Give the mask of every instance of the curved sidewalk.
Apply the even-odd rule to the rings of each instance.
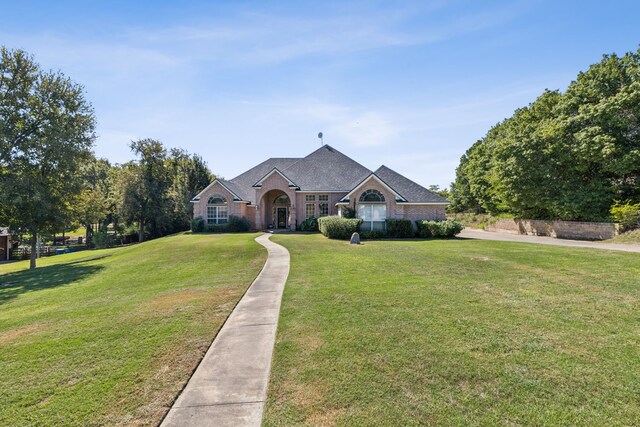
[[[242,298],[220,330],[200,364],[160,426],[260,426],[265,402],[282,294],[289,271],[290,259],[288,251],[283,247],[269,240],[270,234],[263,234],[255,240],[268,249],[268,258],[261,272]]]
[[[640,253],[640,245],[628,244],[619,244],[585,241],[561,239],[545,236],[539,236],[523,235],[495,232],[490,232],[482,230],[472,229],[465,229],[457,236],[463,238],[490,240],[544,244],[549,245],[600,249]]]

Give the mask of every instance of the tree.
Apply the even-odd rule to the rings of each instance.
[[[640,51],[622,56],[605,55],[601,61],[580,74],[564,94],[557,91],[546,91],[531,104],[518,110],[509,118],[490,129],[486,136],[474,144],[462,158],[456,172],[456,182],[451,186],[454,210],[473,209],[474,204],[492,213],[508,212],[521,217],[553,219],[598,221],[608,219],[615,200],[640,202]]]
[[[139,229],[139,242],[144,241],[146,228],[148,227],[151,237],[160,237],[169,225],[168,205],[169,207],[168,190],[171,184],[171,177],[166,165],[167,157],[167,151],[160,142],[152,139],[143,139],[131,142],[131,150],[140,157],[138,164],[130,163],[123,166],[123,177],[127,180],[123,183],[122,210],[128,223],[137,222]]]
[[[83,189],[74,199],[73,205],[74,216],[78,222],[84,226],[86,230],[86,240],[87,245],[91,245],[94,224],[100,224],[102,228],[106,228],[107,225],[114,220],[115,206],[111,171],[112,167],[107,159],[97,159],[92,155],[90,160],[83,164],[81,168],[81,173],[83,181]]]
[[[90,158],[90,150],[95,138],[95,123],[93,109],[84,96],[83,88],[66,77],[60,72],[44,72],[26,52],[19,50],[9,50],[3,47],[0,51],[0,219],[13,229],[31,235],[31,257],[30,268],[35,268],[38,236],[45,232],[50,232],[68,216],[72,197],[79,192],[82,184],[78,166]]]
[[[183,231],[189,229],[193,210],[191,203],[192,198],[208,185],[216,177],[212,175],[203,159],[197,154],[191,155],[183,149],[170,149],[170,154],[167,160],[167,166],[171,179],[171,185],[169,189],[168,196],[171,205],[169,214],[171,226],[171,232]]]

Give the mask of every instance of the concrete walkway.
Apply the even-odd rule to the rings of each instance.
[[[465,238],[491,240],[543,244],[550,245],[601,249],[640,253],[640,245],[626,244],[616,244],[574,240],[560,239],[544,236],[536,236],[512,234],[507,233],[491,232],[475,229],[464,229],[457,237]]]
[[[283,247],[270,241],[270,233],[255,238],[257,242],[268,249],[268,259],[261,272],[228,318],[187,385],[168,413],[161,426],[260,426],[265,402],[282,293],[289,271],[290,259],[288,251]]]

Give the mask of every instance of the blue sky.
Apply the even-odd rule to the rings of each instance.
[[[0,17],[0,44],[29,51],[44,68],[59,69],[84,87],[98,118],[96,153],[120,164],[130,159],[129,140],[148,137],[158,139],[168,147],[180,147],[202,155],[213,171],[229,179],[268,157],[302,157],[319,147],[318,131],[324,132],[324,141],[373,170],[383,163],[424,185],[449,186],[461,155],[493,125],[535,99],[546,88],[564,90],[579,71],[600,60],[602,54],[635,51],[640,43],[640,1],[563,1],[273,2],[151,1],[17,2],[4,0]]]

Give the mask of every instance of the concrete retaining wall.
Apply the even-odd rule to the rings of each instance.
[[[619,225],[614,223],[579,222],[575,221],[555,221],[533,220],[507,219],[502,219],[485,227],[486,231],[492,231],[516,234],[530,235],[549,236],[559,238],[583,240],[604,240],[612,238],[619,234]]]

